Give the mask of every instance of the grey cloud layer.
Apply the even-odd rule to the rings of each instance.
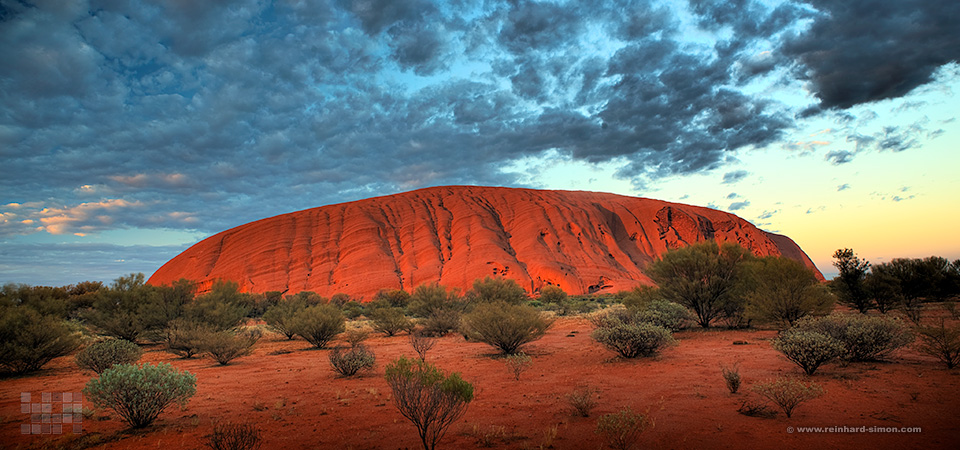
[[[762,1],[697,1],[675,5],[641,0],[582,3],[391,0],[142,2],[137,0],[91,0],[87,2],[23,2],[0,0],[0,183],[6,202],[37,206],[0,206],[0,235],[36,232],[95,232],[101,229],[150,226],[215,231],[262,217],[333,202],[439,184],[520,184],[520,176],[498,170],[511,161],[552,152],[586,162],[624,161],[619,177],[638,179],[711,170],[728,165],[733,151],[776,143],[796,124],[798,110],[743,88],[749,81],[781,71],[807,83],[820,101],[805,112],[809,115],[903,95],[929,81],[937,68],[959,57],[957,1],[865,1],[785,3],[771,7]],[[893,130],[885,135],[862,138],[871,145],[897,151],[915,146],[909,130]],[[708,45],[684,39],[692,27],[723,37]],[[675,8],[688,8],[696,23],[683,23]],[[88,212],[113,199],[124,199],[101,214]],[[850,152],[826,157],[836,165],[850,160]],[[738,170],[723,177],[732,184],[748,174]]]

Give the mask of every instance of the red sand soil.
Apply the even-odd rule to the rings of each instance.
[[[447,371],[459,371],[477,390],[465,416],[453,425],[438,447],[447,449],[480,448],[486,439],[496,448],[598,449],[604,445],[594,431],[598,416],[627,407],[650,416],[655,425],[642,433],[639,448],[741,449],[746,448],[955,448],[960,439],[959,370],[949,370],[933,359],[906,348],[886,362],[827,364],[809,378],[769,346],[774,330],[690,330],[677,333],[679,344],[650,359],[620,360],[590,338],[591,325],[583,318],[560,318],[544,338],[526,347],[534,365],[516,381],[490,347],[451,335],[440,339],[427,359]],[[376,370],[358,378],[338,378],[327,361],[328,350],[314,350],[303,340],[288,341],[268,333],[252,354],[223,367],[208,359],[179,359],[154,347],[146,352],[142,362],[169,362],[198,376],[197,391],[185,410],[170,407],[149,429],[127,433],[114,412],[101,411],[84,421],[82,435],[20,435],[20,425],[30,420],[20,410],[20,392],[79,392],[92,375],[78,370],[71,357],[58,358],[36,375],[5,379],[0,384],[0,448],[60,448],[74,441],[101,442],[91,448],[202,448],[216,421],[255,423],[263,432],[264,448],[303,449],[418,449],[420,444],[414,427],[396,409],[383,376],[385,364],[401,355],[415,356],[406,335],[391,337],[376,335],[367,341],[378,357]],[[827,395],[800,405],[789,420],[781,413],[773,419],[749,417],[736,413],[743,400],[759,398],[749,390],[753,383],[778,376],[796,376],[822,384]],[[565,396],[584,384],[599,391],[599,403],[590,418],[574,417]],[[918,433],[788,433],[788,427],[921,427]],[[744,383],[739,394],[730,394],[723,383],[720,366],[738,363]]]
[[[169,284],[184,277],[197,282],[200,294],[208,291],[216,279],[236,281],[244,292],[280,291],[291,294],[307,290],[329,297],[338,292],[368,300],[380,289],[411,289],[429,281],[466,291],[478,277],[499,276],[514,280],[531,293],[550,283],[570,294],[613,292],[651,283],[641,269],[668,250],[707,240],[738,243],[759,256],[785,256],[806,263],[822,281],[822,276],[804,252],[788,237],[766,232],[735,215],[702,207],[603,193],[463,186],[433,188],[310,209],[259,220],[217,234],[194,245],[165,264],[148,280],[153,285]]]

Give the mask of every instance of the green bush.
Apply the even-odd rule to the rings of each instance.
[[[345,377],[350,377],[362,370],[369,370],[374,367],[376,358],[374,352],[361,343],[348,349],[337,347],[332,350],[329,355],[329,360],[333,369]]]
[[[515,280],[502,278],[484,277],[486,278],[474,280],[471,290],[467,292],[467,299],[471,302],[502,302],[515,305],[521,304],[526,301],[528,297],[526,292]]]
[[[80,344],[78,334],[69,327],[63,319],[51,315],[44,316],[29,307],[0,307],[0,366],[3,370],[18,374],[32,372],[40,369],[56,357],[67,355],[76,349]]]
[[[331,305],[318,305],[306,308],[296,313],[293,318],[291,328],[294,332],[318,348],[323,348],[340,333],[345,332],[345,318],[339,309]]]
[[[461,325],[461,313],[458,309],[448,308],[440,308],[442,309],[433,310],[427,318],[421,321],[422,327],[421,332],[431,336],[441,336],[445,335],[451,331],[459,329]]]
[[[415,317],[428,318],[436,312],[443,310],[455,310],[459,311],[462,307],[462,303],[456,291],[447,289],[443,286],[436,283],[425,283],[416,287],[411,295],[407,311]]]
[[[543,303],[548,304],[560,304],[569,297],[563,289],[558,286],[548,285],[541,288],[538,300]]]
[[[351,329],[344,332],[341,338],[343,341],[349,343],[351,347],[355,347],[359,345],[370,337],[370,332],[366,329]]]
[[[604,415],[599,418],[595,432],[604,436],[607,442],[612,448],[620,450],[627,450],[634,447],[640,435],[647,428],[647,421],[646,417],[638,413],[633,412],[628,406],[618,412]]]
[[[615,321],[596,329],[592,334],[593,339],[611,350],[616,352],[625,358],[635,358],[641,356],[653,356],[666,347],[676,343],[669,330],[660,326],[645,322],[629,323]]]
[[[793,325],[796,321],[810,314],[825,314],[833,308],[834,296],[829,289],[818,281],[812,270],[798,261],[784,257],[769,256],[751,261],[745,264],[744,287],[746,304],[745,313],[747,317],[767,322],[775,323],[785,327]]]
[[[783,333],[771,343],[774,349],[784,354],[786,358],[799,366],[809,375],[813,375],[819,366],[841,356],[844,352],[844,348],[841,342],[827,335],[813,331],[795,330],[791,329]]]
[[[793,411],[800,403],[823,396],[824,391],[821,386],[814,383],[807,384],[798,380],[790,378],[778,378],[778,379],[754,385],[753,390],[762,396],[770,400],[782,409],[788,418],[791,417]]]
[[[948,327],[947,328],[941,320],[939,327],[926,326],[918,328],[918,332],[920,339],[919,350],[924,353],[935,357],[945,364],[949,370],[960,364],[960,326]]]
[[[864,361],[881,359],[886,357],[893,351],[914,342],[914,337],[907,326],[897,319],[889,317],[869,316],[858,314],[833,314],[828,316],[817,318],[804,318],[797,322],[796,326],[791,329],[817,332],[834,338],[843,345],[844,351],[841,357],[851,361]]]
[[[364,305],[354,301],[350,301],[345,304],[340,308],[346,318],[352,320],[356,319],[365,313],[366,309]]]
[[[384,333],[388,336],[392,336],[402,331],[410,331],[414,325],[412,321],[404,315],[403,310],[398,307],[387,307],[385,308],[377,308],[370,312],[369,317],[372,322],[372,326],[375,331]]]
[[[687,327],[688,322],[692,320],[693,316],[687,308],[679,304],[664,300],[654,300],[645,307],[638,310],[634,320],[638,322],[644,322],[660,326],[672,331],[678,331]]]
[[[462,379],[458,372],[447,376],[439,369],[424,361],[401,358],[386,366],[386,379],[391,388],[393,399],[401,414],[416,426],[424,450],[434,450],[437,444],[451,424],[462,417],[473,398],[473,386]]]
[[[145,363],[141,365],[117,365],[103,372],[99,378],[91,379],[83,390],[84,395],[98,407],[114,409],[132,428],[142,428],[152,423],[162,411],[174,403],[178,403],[183,407],[196,391],[196,377],[188,372],[181,372],[165,362],[155,366]]]
[[[110,339],[94,343],[77,353],[75,357],[77,365],[82,369],[87,369],[99,374],[117,364],[132,364],[137,362],[142,355],[143,351],[139,346],[129,341],[118,339]]]
[[[231,331],[222,331],[209,333],[201,339],[199,349],[204,353],[208,354],[213,358],[221,365],[227,365],[233,360],[242,356],[249,355],[252,351],[254,346],[261,337],[261,333],[259,329],[254,329],[250,330],[237,332]]]
[[[214,284],[210,292],[197,298],[184,307],[184,318],[188,320],[207,324],[217,331],[226,330],[238,326],[247,316],[250,310],[244,303],[244,294],[240,293],[238,283],[230,281],[217,280]]]
[[[463,332],[471,339],[485,343],[498,349],[505,354],[514,354],[524,345],[541,338],[552,324],[553,320],[549,318],[543,313],[530,306],[510,304],[502,302],[482,303],[463,318]]]
[[[401,289],[394,289],[390,290],[380,290],[373,298],[372,303],[380,303],[387,304],[392,307],[404,308],[409,304],[411,295],[407,292]]]
[[[214,332],[210,325],[202,323],[187,320],[182,318],[171,321],[165,332],[164,341],[167,351],[183,358],[191,358],[195,355],[202,352],[203,342]]]
[[[304,302],[293,301],[289,299],[281,300],[266,310],[262,317],[265,323],[273,330],[285,336],[288,340],[292,340],[296,334],[291,328],[295,314],[306,308],[308,305]]]

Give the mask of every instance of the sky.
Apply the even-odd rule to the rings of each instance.
[[[0,0],[0,282],[57,286],[153,271],[200,239],[247,222],[297,210],[440,185],[485,185],[610,192],[704,206],[734,213],[761,228],[792,237],[828,277],[836,273],[830,256],[837,248],[853,248],[860,257],[877,264],[897,257],[960,256],[956,225],[960,220],[960,122],[960,3],[955,0],[516,1],[338,0],[160,0]]]

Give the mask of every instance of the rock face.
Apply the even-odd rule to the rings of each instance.
[[[806,254],[788,237],[765,232],[735,215],[711,209],[642,198],[602,193],[463,186],[433,188],[310,209],[259,220],[217,234],[199,242],[165,264],[148,280],[152,285],[168,284],[183,277],[198,282],[199,292],[208,291],[216,278],[236,281],[245,292],[280,291],[291,294],[308,289],[326,297],[340,292],[368,300],[382,288],[411,290],[421,283],[433,282],[467,291],[477,277],[498,276],[513,279],[532,293],[551,283],[572,294],[616,291],[651,282],[642,269],[667,250],[706,240],[738,243],[759,256],[780,255],[801,261],[823,278]]]

